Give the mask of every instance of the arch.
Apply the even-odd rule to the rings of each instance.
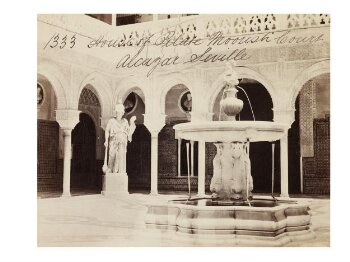
[[[64,109],[68,108],[68,102],[66,94],[64,87],[68,87],[68,82],[64,75],[58,67],[58,66],[53,63],[49,62],[38,63],[37,74],[38,75],[40,75],[45,78],[49,81],[53,89],[57,99],[57,109]]]
[[[256,80],[264,86],[269,94],[272,100],[272,104],[274,107],[275,101],[275,92],[272,83],[259,73],[247,67],[236,67],[237,73],[239,78],[248,78]],[[216,98],[222,89],[223,87],[222,83],[224,78],[224,71],[213,83],[210,89],[209,93],[207,97],[209,102],[208,105],[208,112],[212,113],[213,111],[214,106]]]
[[[80,96],[83,90],[88,85],[90,90],[91,89],[97,97],[100,103],[101,107],[101,116],[105,116],[107,117],[111,115],[112,115],[113,110],[112,101],[112,97],[111,88],[110,84],[106,81],[102,75],[96,72],[92,72],[84,78],[80,85],[77,99],[76,100],[76,107],[78,107],[79,101]]]
[[[290,98],[289,103],[289,108],[294,108],[295,110],[295,102],[299,93],[303,87],[305,83],[313,78],[323,74],[330,73],[330,60],[323,60],[325,61],[318,62],[312,65],[306,69],[304,70],[298,75],[297,76],[293,82],[292,91],[293,92]]]
[[[181,84],[185,86],[190,92],[192,96],[192,99],[194,99],[194,91],[192,86],[190,83],[189,79],[188,79],[183,75],[179,73],[175,73],[173,74],[167,75],[165,80],[159,84],[160,90],[161,88],[160,99],[160,105],[161,113],[165,115],[165,112],[166,96],[170,89],[175,86]]]
[[[149,91],[149,80],[147,79],[131,77],[130,78],[126,78],[122,80],[122,81],[118,83],[115,94],[114,93],[113,105],[117,104],[117,103],[119,99],[123,101],[124,101],[131,92],[135,92],[143,101],[146,108],[146,103],[145,103],[147,92],[148,89]]]
[[[89,114],[82,112],[79,116],[79,122],[72,131],[72,144],[73,152],[72,156],[71,177],[71,186],[73,190],[75,188],[79,190],[83,189],[88,189],[92,188],[96,189],[100,189],[100,177],[98,172],[96,172],[96,141],[97,137],[96,128],[93,118]]]
[[[82,111],[81,113],[80,111],[79,117],[81,114],[85,114],[89,116],[93,122],[95,126],[95,130],[97,135],[99,130],[100,125],[99,124],[92,113],[88,111]]]

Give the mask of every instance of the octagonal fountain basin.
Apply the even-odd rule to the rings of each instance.
[[[308,205],[304,203],[290,202],[279,202],[257,199],[250,201],[251,206],[246,202],[237,206],[235,202],[225,201],[217,201],[210,199],[202,199],[198,200],[170,201],[165,204],[156,203],[148,205],[148,210],[145,219],[146,227],[150,229],[156,229],[174,233],[174,236],[179,236],[198,241],[210,245],[210,239],[213,245],[220,245],[221,242],[225,245],[268,246],[282,246],[291,241],[296,240],[301,240],[310,239],[315,236],[310,228],[310,222],[311,218]]]
[[[173,127],[177,133],[178,137],[189,140],[211,142],[227,142],[238,141],[244,142],[249,139],[250,142],[267,141],[275,141],[281,139],[288,129],[288,126],[280,123],[268,121],[208,121],[204,122],[193,122],[178,124]]]

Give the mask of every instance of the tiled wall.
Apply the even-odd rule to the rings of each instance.
[[[314,157],[303,158],[304,185],[304,194],[330,194],[330,122],[328,118],[320,119],[314,119],[314,150],[315,154]]]
[[[45,120],[37,120],[37,184],[39,192],[44,191],[57,191],[61,189],[62,185],[62,173],[57,173],[58,147],[58,133],[59,127],[57,122]]]

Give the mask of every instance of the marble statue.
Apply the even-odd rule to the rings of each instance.
[[[251,169],[250,160],[246,150],[247,144],[239,142],[233,142],[231,143],[215,143],[217,149],[217,153],[213,161],[213,177],[210,185],[210,189],[214,197],[218,197],[221,199],[226,199],[243,200],[252,197],[253,181],[251,174]]]
[[[107,124],[105,132],[105,141],[104,146],[106,147],[105,154],[105,158],[103,168],[103,173],[121,173],[126,174],[126,161],[127,143],[132,141],[132,134],[134,133],[136,126],[135,124],[136,116],[131,116],[130,123],[123,117],[125,110],[124,106],[120,101],[115,107],[116,116],[110,119]]]

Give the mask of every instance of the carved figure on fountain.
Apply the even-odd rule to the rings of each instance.
[[[213,196],[223,200],[233,199],[234,200],[247,200],[247,185],[248,187],[248,197],[252,198],[253,180],[251,175],[250,160],[247,154],[246,148],[246,144],[239,142],[233,142],[231,143],[215,143],[217,149],[217,153],[213,161],[213,177],[210,185],[210,189],[213,194]]]

